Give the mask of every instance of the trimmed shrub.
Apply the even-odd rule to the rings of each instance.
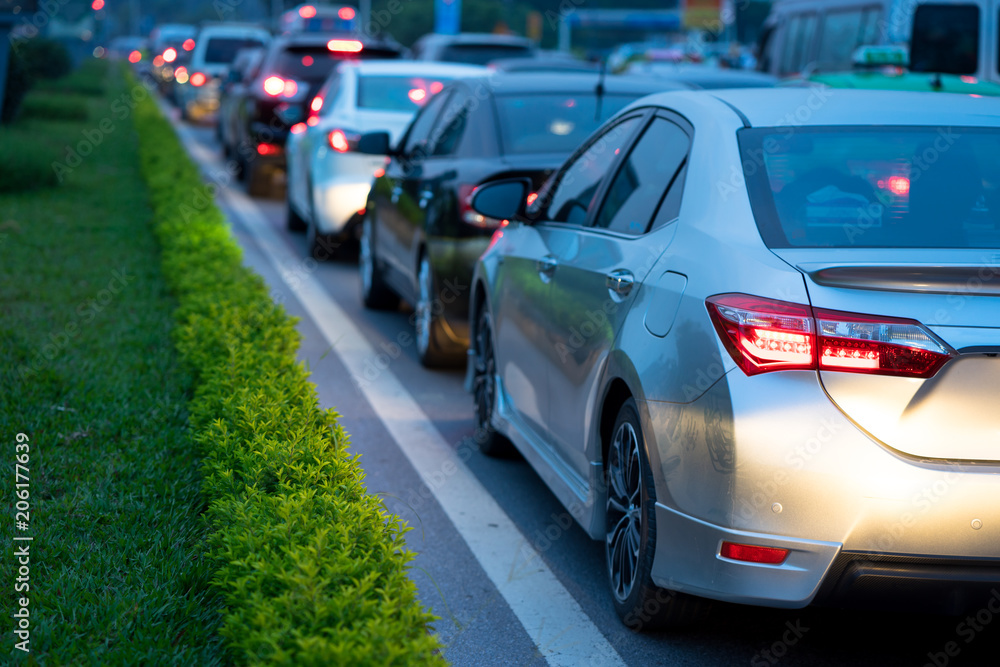
[[[10,53],[4,99],[0,115],[0,123],[6,124],[11,123],[15,120],[19,112],[23,100],[31,87],[33,80],[28,66],[23,56],[19,50],[11,49]]]
[[[44,148],[40,149],[38,140],[30,135],[10,129],[0,128],[0,144],[3,148],[3,157],[0,161],[0,192],[18,192],[37,188],[57,185],[57,177],[51,165],[57,156],[52,152]]]
[[[18,44],[17,48],[22,54],[32,77],[40,79],[56,79],[66,76],[71,72],[73,67],[71,55],[68,50],[62,43],[51,39],[35,38]]]
[[[32,120],[61,120],[80,121],[87,120],[89,115],[86,101],[77,97],[52,94],[31,94],[23,101],[21,112],[24,118]]]
[[[134,119],[139,134],[143,176],[149,185],[165,275],[179,303],[174,339],[196,382],[189,423],[202,454],[208,505],[205,515],[212,532],[205,548],[218,567],[213,583],[221,589],[227,604],[222,629],[235,662],[298,665],[387,665],[444,664],[437,639],[428,631],[434,618],[421,605],[406,571],[412,556],[403,543],[404,526],[397,517],[388,514],[380,499],[367,493],[357,457],[347,454],[347,438],[334,412],[322,410],[305,368],[296,359],[299,337],[292,318],[271,300],[265,281],[241,264],[241,251],[231,237],[221,212],[212,204],[209,190],[153,101],[146,99],[137,106]]]

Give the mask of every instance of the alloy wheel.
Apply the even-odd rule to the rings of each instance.
[[[609,450],[607,476],[608,481],[606,557],[612,590],[616,598],[623,602],[628,599],[636,582],[639,560],[643,516],[642,499],[642,474],[638,437],[631,423],[625,422],[619,425]]]

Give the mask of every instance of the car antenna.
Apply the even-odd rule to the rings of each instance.
[[[599,122],[601,117],[602,104],[605,91],[604,80],[605,80],[607,64],[607,56],[601,59],[601,65],[598,80],[595,89],[596,100],[595,117],[595,121]]]

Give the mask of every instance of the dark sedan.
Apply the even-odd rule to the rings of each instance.
[[[275,38],[253,80],[243,88],[240,97],[232,102],[228,112],[235,117],[223,121],[235,130],[228,152],[235,154],[241,176],[246,178],[250,195],[259,195],[268,191],[271,176],[285,167],[284,146],[291,126],[306,119],[307,107],[337,63],[346,59],[379,58],[399,58],[403,48],[394,42],[328,34],[302,33]]]
[[[390,150],[386,133],[374,133],[362,136],[357,149],[374,154],[388,154],[386,167],[378,171],[369,197],[362,230],[360,265],[363,301],[368,308],[393,308],[401,298],[413,305],[417,352],[425,366],[448,365],[463,362],[468,344],[468,292],[473,264],[489,243],[489,238],[503,221],[485,218],[471,209],[470,200],[477,183],[510,176],[530,177],[535,189],[605,120],[635,99],[656,92],[686,87],[674,82],[578,73],[499,73],[489,77],[465,79],[448,85],[418,113],[397,147]]]

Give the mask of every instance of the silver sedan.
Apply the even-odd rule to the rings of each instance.
[[[638,629],[681,623],[699,617],[710,599],[793,609],[816,603],[936,609],[954,614],[985,603],[1000,573],[1000,102],[966,95],[813,89],[668,92],[641,99],[602,126],[536,194],[517,179],[479,185],[472,204],[481,215],[507,220],[475,267],[467,386],[475,395],[479,443],[488,454],[515,445],[590,536],[603,542],[613,603],[627,626]]]

